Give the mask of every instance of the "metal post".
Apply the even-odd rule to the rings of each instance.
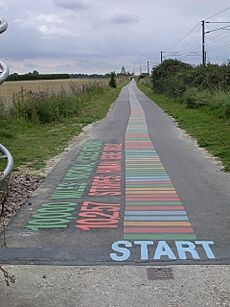
[[[8,181],[13,168],[13,158],[10,152],[1,144],[0,145],[0,152],[4,155],[0,155],[0,160],[3,159],[7,159],[7,164],[4,171],[0,173],[0,199],[2,199],[2,195],[6,194],[7,193],[8,185]],[[4,82],[7,78],[9,74],[9,70],[7,65],[4,63],[0,61],[0,84]],[[0,34],[6,31],[6,30],[8,26],[7,22],[4,20],[0,19]]]
[[[150,61],[147,61],[147,74],[150,75]]]
[[[201,23],[202,23],[202,65],[205,66],[206,66],[206,59],[205,44],[205,22],[203,19]]]
[[[4,82],[7,78],[9,75],[9,69],[7,65],[3,62],[0,61],[0,84]],[[0,20],[0,34],[6,31],[8,26],[8,24],[5,20],[1,19]]]

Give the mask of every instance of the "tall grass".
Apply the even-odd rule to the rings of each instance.
[[[86,84],[81,84],[81,86],[77,83],[70,83],[68,89],[64,87],[60,84],[59,90],[52,94],[48,91],[34,91],[30,89],[26,89],[21,86],[20,90],[15,94],[13,94],[13,100],[11,104],[7,105],[0,101],[0,119],[24,119],[31,122],[44,124],[47,123],[62,121],[63,119],[76,116],[80,117],[84,115],[84,107],[92,102],[94,97],[103,94],[108,87],[108,85],[103,82],[96,82],[92,80]]]
[[[226,171],[230,171],[230,125],[229,118],[226,118],[227,107],[229,102],[229,94],[217,93],[213,95],[207,92],[200,93],[193,89],[190,94],[188,91],[189,107],[184,103],[178,103],[178,99],[169,98],[166,95],[153,92],[151,88],[139,82],[138,87],[169,114],[174,117],[178,124],[197,140],[199,145],[207,149],[212,154],[220,158]],[[192,101],[192,107],[191,104],[191,95],[196,98]]]
[[[191,108],[198,108],[204,106],[208,106],[210,109],[215,110],[219,113],[219,116],[227,119],[230,118],[230,92],[217,91],[212,93],[208,90],[202,91],[200,91],[196,88],[191,88],[186,90],[186,91],[180,99],[180,101],[186,105],[186,107]]]
[[[66,118],[75,116],[80,117],[84,115],[85,106],[91,103],[95,96],[103,94],[103,92],[106,90],[102,88],[98,88],[93,90],[88,90],[78,95],[72,96],[59,95],[57,96],[49,96],[44,93],[35,93],[31,91],[26,93],[22,92],[14,98],[14,103],[9,116],[16,118],[23,118],[29,121],[39,123],[49,123],[62,120]]]
[[[15,96],[20,95],[22,90],[26,96],[26,93],[31,91],[34,93],[45,93],[49,96],[71,96],[76,95],[89,89],[94,89],[100,87],[105,87],[108,83],[108,79],[104,78],[96,79],[74,79],[52,80],[44,80],[22,81],[11,81],[3,83],[0,87],[0,99],[4,105],[5,109],[11,106]]]
[[[50,96],[43,92],[37,92],[21,90],[15,98],[14,103],[7,113],[1,112],[0,123],[0,142],[10,150],[14,158],[14,170],[26,167],[30,169],[41,169],[45,164],[47,159],[54,156],[62,151],[68,143],[71,138],[79,134],[84,126],[101,119],[105,116],[111,105],[117,97],[122,87],[127,82],[123,80],[122,82],[118,82],[118,87],[115,89],[108,86],[91,89],[86,89],[82,92],[73,96],[68,96],[63,93],[58,95],[54,95]]]

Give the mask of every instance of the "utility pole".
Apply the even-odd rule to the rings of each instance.
[[[205,66],[206,66],[206,58],[205,43],[205,22],[203,19],[201,23],[202,25],[202,65]]]
[[[140,76],[142,73],[142,66],[140,66]]]
[[[150,61],[147,61],[147,74],[150,75]]]
[[[161,51],[161,65],[163,61],[163,51]]]
[[[205,46],[205,35],[218,31],[223,30],[230,30],[230,26],[224,24],[230,24],[230,21],[205,21],[203,20],[201,21],[202,25],[202,65],[205,66],[206,66],[207,60],[207,54]],[[222,24],[224,25],[218,28],[207,31],[206,32],[205,25],[206,24]]]

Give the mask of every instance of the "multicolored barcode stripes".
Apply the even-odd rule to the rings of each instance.
[[[124,219],[124,239],[129,240],[194,240],[196,237],[190,224],[188,216],[174,187],[162,164],[149,136],[144,111],[138,100],[131,86],[129,92],[131,113],[126,133],[125,151],[126,189],[126,207]]]

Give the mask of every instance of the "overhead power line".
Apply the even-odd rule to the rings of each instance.
[[[225,30],[229,28],[230,26],[226,26],[222,27],[208,31],[205,32],[205,34],[207,34],[221,30]]]
[[[207,52],[215,50],[221,50],[229,45],[219,46],[217,44],[223,45],[224,40],[228,38],[228,34],[224,34],[222,33],[230,30],[230,21],[221,21],[222,17],[219,22],[219,20],[216,21],[212,19],[216,16],[219,16],[230,10],[230,6],[225,8],[208,17],[201,22],[202,36],[202,61],[203,65],[206,65]],[[183,57],[193,57],[191,56],[197,57],[199,56],[198,51],[200,51],[200,39],[198,39],[198,31],[200,31],[200,23],[198,23],[180,39],[163,51],[161,51],[161,63],[165,58],[172,57],[178,58]],[[214,33],[217,32],[222,32],[218,35],[217,39],[214,35],[214,40],[211,40],[208,34]],[[205,29],[206,25],[213,24],[213,27],[210,29]],[[206,44],[211,45],[211,49],[207,48]],[[196,54],[190,53],[192,49]],[[214,24],[219,25],[215,29]],[[178,51],[175,53],[175,46]],[[225,42],[228,43],[228,41]]]
[[[227,7],[224,9],[206,18],[206,19],[210,19],[218,15],[219,15],[224,12],[230,9],[230,5],[229,7]]]
[[[226,39],[230,38],[229,33],[230,35],[230,33],[224,32],[226,33],[222,32],[224,33],[220,33],[220,35],[218,35],[218,36],[214,38],[209,36],[207,36],[207,41],[209,45],[212,44],[216,44],[217,41],[218,43],[222,41],[223,40],[228,40]]]
[[[220,49],[225,49],[230,47],[230,44],[225,44],[227,45],[217,46],[219,47],[209,49],[208,52]]]
[[[187,38],[200,24],[199,22],[198,24],[197,24],[187,33],[179,40],[174,44],[168,48],[167,47],[166,51],[170,49],[172,49]]]
[[[223,24],[230,23],[230,22],[221,21],[211,22],[210,21],[206,21],[206,23],[211,24]]]

